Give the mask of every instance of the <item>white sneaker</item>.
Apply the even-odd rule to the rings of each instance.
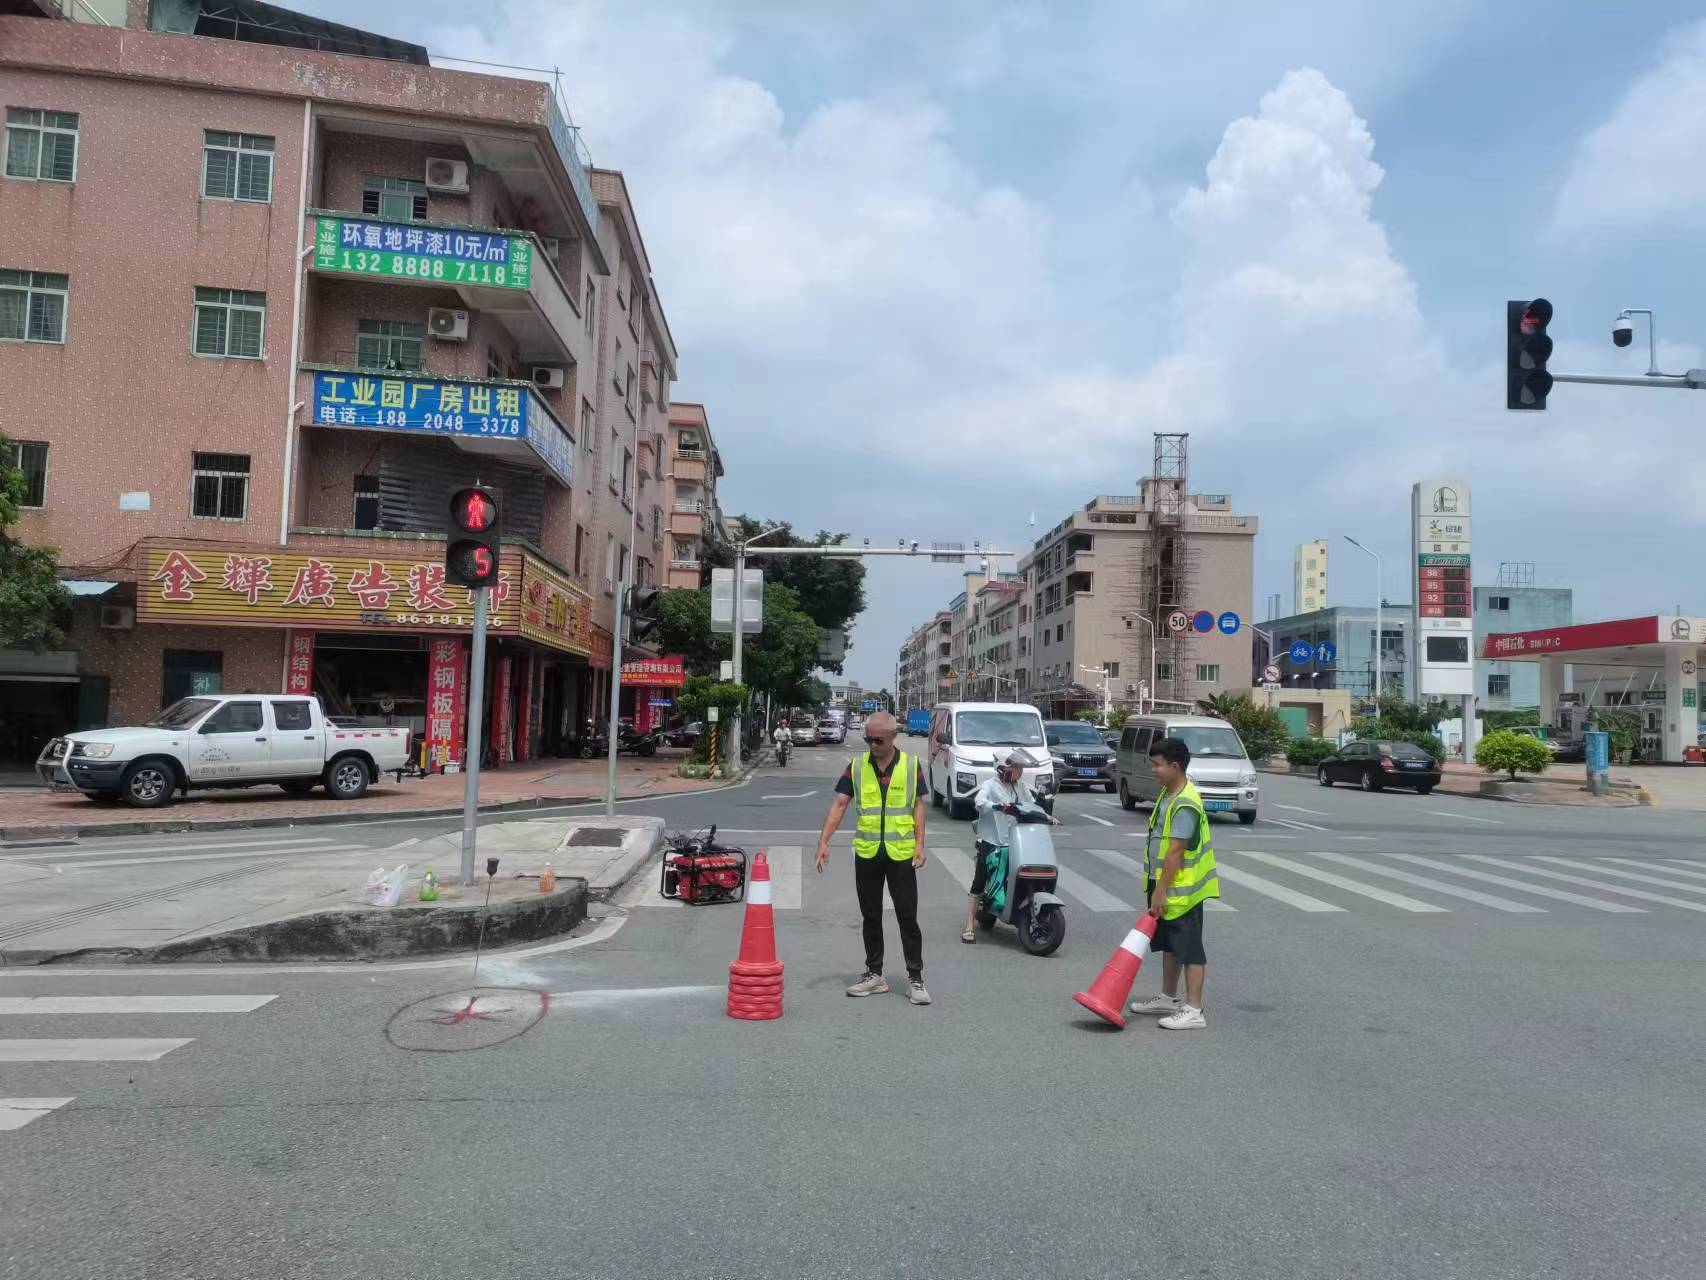
[[[1129,1007],[1129,1012],[1136,1014],[1173,1014],[1179,1012],[1183,1006],[1181,1000],[1176,996],[1170,996],[1162,993],[1145,1000],[1132,1002]]]
[[[1170,1030],[1193,1029],[1206,1029],[1206,1021],[1203,1010],[1187,1005],[1181,1005],[1177,1013],[1160,1019],[1159,1027]]]

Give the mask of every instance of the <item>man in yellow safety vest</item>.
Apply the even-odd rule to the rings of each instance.
[[[857,825],[853,843],[856,888],[862,919],[866,962],[864,975],[847,989],[848,996],[861,997],[886,993],[891,989],[884,975],[883,899],[885,886],[894,909],[909,978],[908,1000],[916,1006],[932,1003],[922,978],[922,933],[917,921],[917,869],[925,865],[925,783],[918,758],[896,748],[897,723],[891,713],[879,712],[866,721],[863,734],[868,750],[853,759],[841,777],[817,846],[815,869],[821,874],[829,860],[829,841],[850,805],[857,803]]]
[[[1206,959],[1202,938],[1205,901],[1220,897],[1208,817],[1198,791],[1187,775],[1190,753],[1187,743],[1172,737],[1155,740],[1149,751],[1152,774],[1162,790],[1150,817],[1145,854],[1146,887],[1151,912],[1159,919],[1151,948],[1163,953],[1162,994],[1130,1005],[1132,1013],[1161,1013],[1160,1026],[1168,1030],[1205,1028],[1203,993]],[[1185,978],[1185,997],[1182,1003],[1177,995],[1181,968]]]

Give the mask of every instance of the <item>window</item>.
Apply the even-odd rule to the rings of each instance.
[[[575,535],[573,559],[573,573],[578,576],[583,573],[584,548],[586,535],[585,527],[577,524],[575,528]]]
[[[1109,661],[1103,663],[1105,674],[1111,679],[1118,679],[1120,675],[1120,663],[1117,661]]]
[[[630,365],[626,371],[624,389],[625,405],[630,416],[637,414],[636,395],[636,378],[634,369]]]
[[[1312,576],[1306,578],[1306,587],[1313,588],[1316,586],[1316,578]]]
[[[1200,664],[1196,665],[1196,681],[1206,683],[1218,683],[1220,679],[1220,664]]]
[[[1487,684],[1487,697],[1492,698],[1501,698],[1508,699],[1510,695],[1510,674],[1489,673]]]
[[[628,580],[629,572],[630,548],[626,545],[621,545],[619,549],[617,578],[619,582]]]
[[[234,733],[259,733],[262,729],[262,715],[260,701],[247,702],[229,702],[213,713],[201,726],[200,733],[205,734]]]
[[[274,143],[273,137],[221,132],[209,130],[204,132],[203,196],[207,198],[269,203],[271,198]]]
[[[621,475],[620,491],[622,499],[626,505],[632,506],[632,496],[633,454],[631,450],[624,448]]]
[[[586,331],[589,335],[593,334],[595,325],[596,286],[589,277],[586,283],[584,316]]]
[[[0,340],[61,343],[65,340],[65,319],[68,295],[68,276],[63,274],[4,269],[0,269]]]
[[[623,350],[621,342],[617,340],[615,344],[612,374],[612,381],[616,390],[620,392],[624,390],[622,379],[623,361]]]
[[[1507,596],[1489,596],[1487,602],[1487,606],[1489,610],[1500,611],[1509,611],[1510,605],[1510,598]]]
[[[1155,676],[1157,681],[1166,680],[1171,680],[1172,676],[1171,666],[1170,662],[1163,661],[1155,663]]]
[[[361,367],[397,371],[418,371],[422,369],[425,328],[422,324],[385,320],[360,320],[358,324],[357,347],[357,362]],[[496,353],[489,353],[487,377],[503,377],[501,365],[495,374],[491,366]]]
[[[424,183],[411,179],[370,176],[364,180],[362,199],[362,213],[395,222],[422,222],[428,219],[428,194]]]
[[[374,530],[379,527],[380,507],[380,490],[378,477],[371,475],[355,475],[353,482],[353,495],[354,503],[352,528],[360,530]]]
[[[270,703],[276,728],[281,731],[300,731],[312,729],[312,718],[309,705],[306,701],[275,701]]]
[[[246,455],[195,452],[193,456],[192,491],[192,517],[206,519],[239,520],[245,519],[247,490],[250,471],[250,458]]]
[[[674,542],[673,559],[677,561],[691,563],[697,560],[695,545],[689,540],[678,540]]]
[[[1431,663],[1456,663],[1465,664],[1469,662],[1469,640],[1467,636],[1431,635],[1426,637],[1425,660]]]
[[[604,570],[605,588],[608,593],[613,589],[615,565],[615,555],[616,547],[614,535],[607,532],[607,543]]]
[[[266,294],[259,292],[197,287],[195,293],[194,353],[198,355],[253,359],[262,359]]]
[[[169,707],[183,699],[199,695],[215,694],[221,691],[223,655],[221,651],[209,651],[165,649],[162,654],[162,705]]]
[[[627,309],[627,298],[629,275],[627,264],[623,262],[619,262],[617,281],[617,300],[620,307]]]
[[[1307,558],[1305,567],[1309,570],[1315,570],[1317,567],[1317,562],[1315,558]]]
[[[1049,647],[1051,641],[1049,631],[1045,628],[1041,635],[1041,647]]]
[[[1063,640],[1064,634],[1064,625],[1057,625],[1055,632],[1055,640],[1058,644]]]
[[[7,107],[5,177],[70,183],[75,180],[78,133],[78,114],[35,109]]]
[[[26,508],[38,509],[44,507],[48,446],[46,442],[14,441],[8,464],[24,473],[25,493],[21,505]]]
[[[581,436],[586,450],[590,453],[595,451],[597,438],[593,426],[594,415],[592,405],[587,401],[583,400],[581,411]]]

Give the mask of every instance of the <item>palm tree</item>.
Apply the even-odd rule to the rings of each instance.
[[[1246,694],[1219,693],[1199,699],[1198,706],[1206,714],[1230,721],[1236,713],[1240,704],[1249,701]]]

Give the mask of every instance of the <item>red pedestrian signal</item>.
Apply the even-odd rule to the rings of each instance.
[[[451,498],[449,528],[446,541],[445,569],[447,582],[470,588],[480,588],[495,584],[498,578],[501,553],[501,515],[496,495],[490,490],[480,487],[468,487],[455,492]]]

